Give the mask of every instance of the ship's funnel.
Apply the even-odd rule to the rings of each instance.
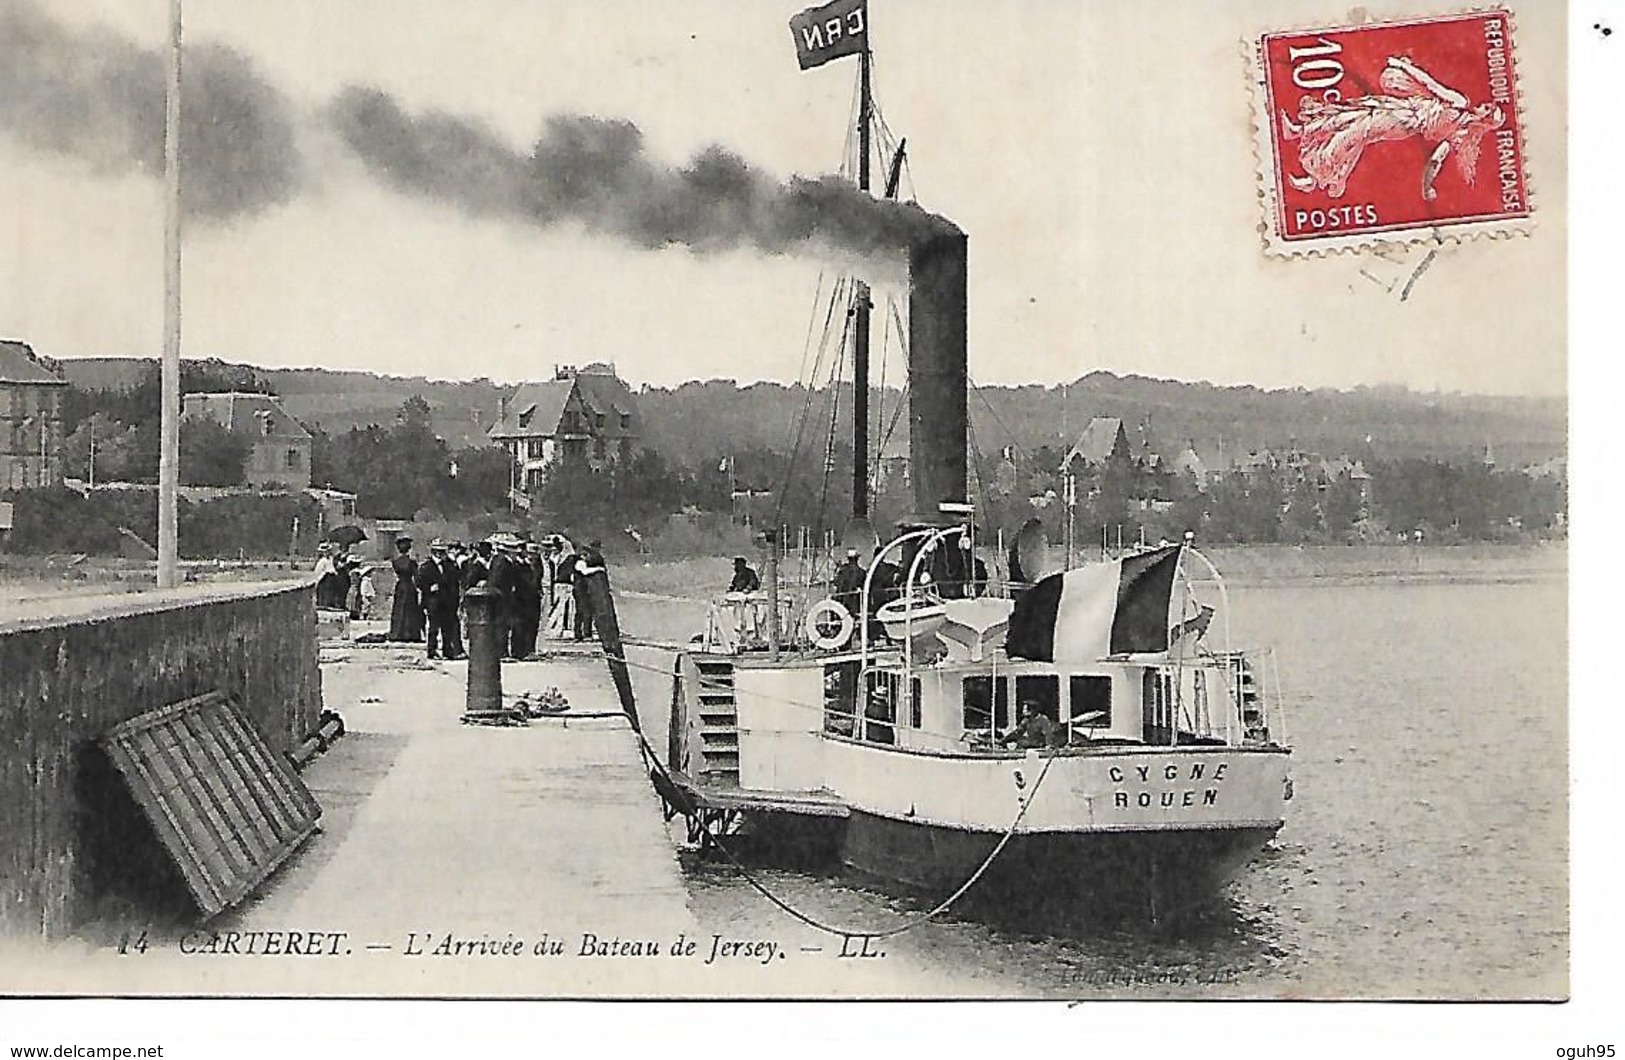
[[[967,236],[959,231],[935,234],[909,247],[910,296],[909,321],[910,463],[915,523],[938,525],[947,520],[938,509],[943,502],[963,504],[967,496]]]

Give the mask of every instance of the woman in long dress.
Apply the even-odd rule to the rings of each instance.
[[[412,538],[405,536],[395,538],[396,554],[390,561],[396,577],[390,627],[386,639],[397,642],[422,642],[424,632],[424,614],[415,584],[418,563],[411,554]]]

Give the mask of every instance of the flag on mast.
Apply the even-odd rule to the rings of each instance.
[[[811,69],[838,58],[861,53],[867,49],[867,15],[866,0],[832,0],[832,2],[804,10],[791,18],[790,28],[796,44],[798,62],[802,70]]]

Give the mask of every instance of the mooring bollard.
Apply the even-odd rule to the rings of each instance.
[[[466,610],[468,639],[467,650],[468,675],[465,715],[483,715],[499,713],[502,709],[502,689],[501,666],[505,628],[498,613],[501,594],[485,585],[478,585],[469,590],[463,597]]]

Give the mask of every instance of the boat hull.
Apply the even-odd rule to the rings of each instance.
[[[1274,836],[1279,826],[1098,832],[1016,833],[989,864],[988,860],[1004,834],[916,823],[854,810],[847,823],[842,848],[842,863],[855,872],[933,898],[947,898],[983,870],[966,896],[978,904],[997,903],[1017,912],[1059,908],[1091,910],[1159,919],[1188,911],[1211,900],[1246,862]]]

